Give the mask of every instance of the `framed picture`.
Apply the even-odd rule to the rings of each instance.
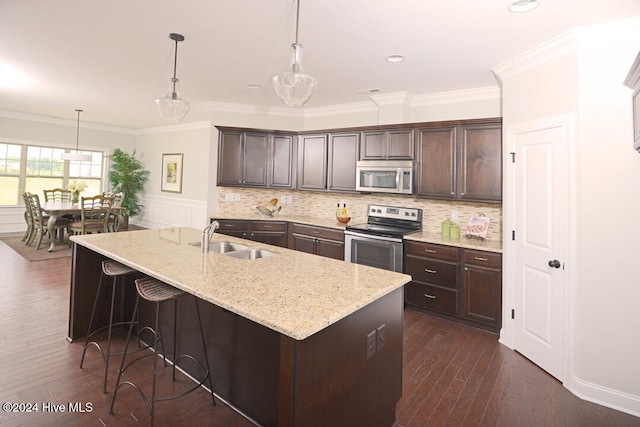
[[[161,191],[165,192],[182,193],[182,175],[183,153],[171,153],[169,154],[163,154],[162,167],[162,180]]]

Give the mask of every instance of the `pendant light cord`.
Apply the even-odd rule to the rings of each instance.
[[[299,16],[300,4],[300,0],[296,0],[297,5],[296,16],[296,20],[295,39],[295,43],[298,44],[299,26]]]
[[[76,152],[80,151],[79,150],[79,129],[80,113],[84,110],[78,109],[76,109],[77,113],[77,137]]]

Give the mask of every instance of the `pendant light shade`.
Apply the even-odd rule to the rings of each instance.
[[[291,46],[293,50],[292,64],[291,67],[282,73],[273,77],[272,83],[277,94],[286,105],[293,106],[302,106],[308,101],[315,91],[317,87],[317,80],[313,77],[305,73],[302,64],[302,45],[298,42],[299,26],[299,15],[300,5],[299,0],[296,0],[297,5],[296,16],[296,26],[295,41]]]
[[[190,103],[179,97],[179,80],[176,76],[178,42],[184,41],[184,36],[176,33],[172,33],[168,35],[170,39],[175,41],[174,62],[174,69],[173,76],[171,79],[172,84],[171,89],[166,96],[155,100],[157,106],[161,115],[166,119],[171,120],[180,121],[186,116],[190,109]]]
[[[62,160],[75,161],[91,161],[91,155],[87,154],[83,154],[79,152],[79,145],[80,113],[84,111],[76,108],[77,116],[77,128],[76,149],[76,153],[62,153],[61,158]]]

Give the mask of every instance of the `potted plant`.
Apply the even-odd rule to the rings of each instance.
[[[121,205],[123,209],[122,213],[124,220],[122,226],[126,229],[129,217],[137,215],[141,212],[143,206],[140,202],[138,195],[143,189],[144,185],[148,179],[149,171],[145,170],[141,162],[135,158],[135,149],[131,155],[116,147],[111,156],[111,167],[108,176],[110,182],[114,193],[123,192],[123,199]]]

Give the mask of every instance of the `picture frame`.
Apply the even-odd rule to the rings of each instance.
[[[183,153],[164,153],[162,156],[162,176],[161,191],[165,192],[182,193],[183,158]]]

